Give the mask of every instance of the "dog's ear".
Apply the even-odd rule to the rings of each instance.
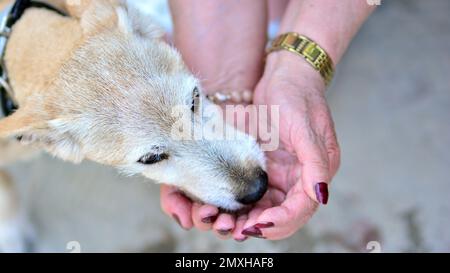
[[[80,0],[74,1],[67,0],[66,5],[71,15],[80,19],[80,22],[85,35],[90,36],[100,32],[106,29],[118,28],[123,33],[127,35],[136,35],[148,39],[158,39],[164,37],[164,31],[152,21],[150,17],[143,14],[128,1],[124,0]]]
[[[42,148],[61,159],[79,163],[83,158],[80,146],[70,132],[69,121],[64,119],[56,119],[50,120],[38,113],[32,113],[24,109],[20,109],[10,116],[1,120],[0,121],[0,138],[14,138],[23,143],[28,144]]]

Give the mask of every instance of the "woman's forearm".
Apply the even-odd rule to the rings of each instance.
[[[253,89],[261,76],[264,56],[264,50],[266,42],[267,16],[267,2],[262,0],[216,0],[212,1],[198,0],[169,0],[174,24],[174,36],[175,44],[182,54],[185,61],[191,70],[200,77],[207,92],[212,92],[220,90]]]
[[[280,33],[293,31],[306,36],[318,43],[321,47],[325,49],[335,64],[339,63],[342,56],[345,52],[353,37],[370,14],[374,10],[373,6],[368,5],[366,1],[358,1],[314,0],[291,0],[282,21],[280,29]]]

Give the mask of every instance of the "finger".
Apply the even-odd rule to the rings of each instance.
[[[329,195],[328,188],[328,184],[330,181],[330,168],[327,150],[326,151],[325,144],[318,136],[313,135],[307,139],[300,139],[295,142],[294,148],[299,160],[302,165],[301,174],[301,182],[304,190],[312,200],[322,204],[327,204]]]
[[[248,214],[248,218],[244,225],[243,229],[241,233],[242,235],[249,236],[257,238],[264,238],[262,234],[259,229],[255,228],[254,229],[254,225],[258,223],[258,219],[261,214],[268,208],[273,206],[272,202],[271,202],[270,198],[265,198],[258,202],[258,203]],[[270,194],[270,192],[269,192],[265,194]]]
[[[205,205],[195,202],[192,207],[192,218],[195,227],[203,231],[210,230],[215,222],[219,212],[218,208],[211,205]]]
[[[285,201],[279,206],[269,208],[260,213],[255,223],[252,228],[255,232],[261,234],[260,237],[272,240],[277,240],[289,237],[304,225],[312,216],[318,206],[318,204],[311,199],[303,190],[301,183],[297,183],[288,195]]]
[[[248,220],[248,216],[249,215],[245,214],[237,217],[235,227],[232,235],[235,241],[236,240],[238,242],[242,242],[246,240],[249,237],[241,233],[244,229],[244,226],[247,220]]]
[[[189,229],[193,227],[193,223],[191,219],[191,211],[192,203],[190,199],[185,196],[175,188],[170,186],[165,185],[161,185],[160,190],[161,197],[160,201],[161,207],[164,212],[175,220],[181,227],[185,229]]]
[[[340,148],[335,135],[332,136],[327,139],[329,140],[325,143],[327,151],[329,160],[330,170],[330,178],[333,178],[336,174],[339,168],[340,164]]]
[[[218,236],[219,238],[224,239],[228,238],[229,236],[232,232],[235,226],[235,218],[233,215],[226,213],[221,213],[213,225],[213,228],[215,232]]]

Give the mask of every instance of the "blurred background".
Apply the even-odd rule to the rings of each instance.
[[[170,252],[368,252],[367,245],[371,240],[379,242],[382,252],[450,252],[450,15],[450,1],[444,0],[384,0],[358,34],[337,70],[337,74],[328,94],[342,150],[342,166],[332,185],[330,203],[319,210],[308,224],[289,239],[275,242],[251,238],[243,243],[219,240],[213,234],[194,230],[184,231],[161,211],[159,203],[159,187],[142,177],[122,177],[114,169],[87,162],[75,166],[44,155],[31,161],[15,164],[8,169],[20,187],[20,192],[35,230],[37,241],[34,251],[49,251],[66,252],[67,241],[79,241],[82,251]],[[155,15],[165,27],[170,28],[170,18],[165,0],[136,1],[147,13]]]

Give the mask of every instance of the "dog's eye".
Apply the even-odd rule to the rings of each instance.
[[[145,164],[147,165],[157,163],[161,161],[165,160],[169,158],[168,154],[163,153],[159,154],[150,153],[145,155],[138,160],[138,163]]]
[[[193,113],[197,112],[198,106],[199,108],[200,98],[200,93],[197,87],[195,87],[193,91],[192,98],[191,110]]]

